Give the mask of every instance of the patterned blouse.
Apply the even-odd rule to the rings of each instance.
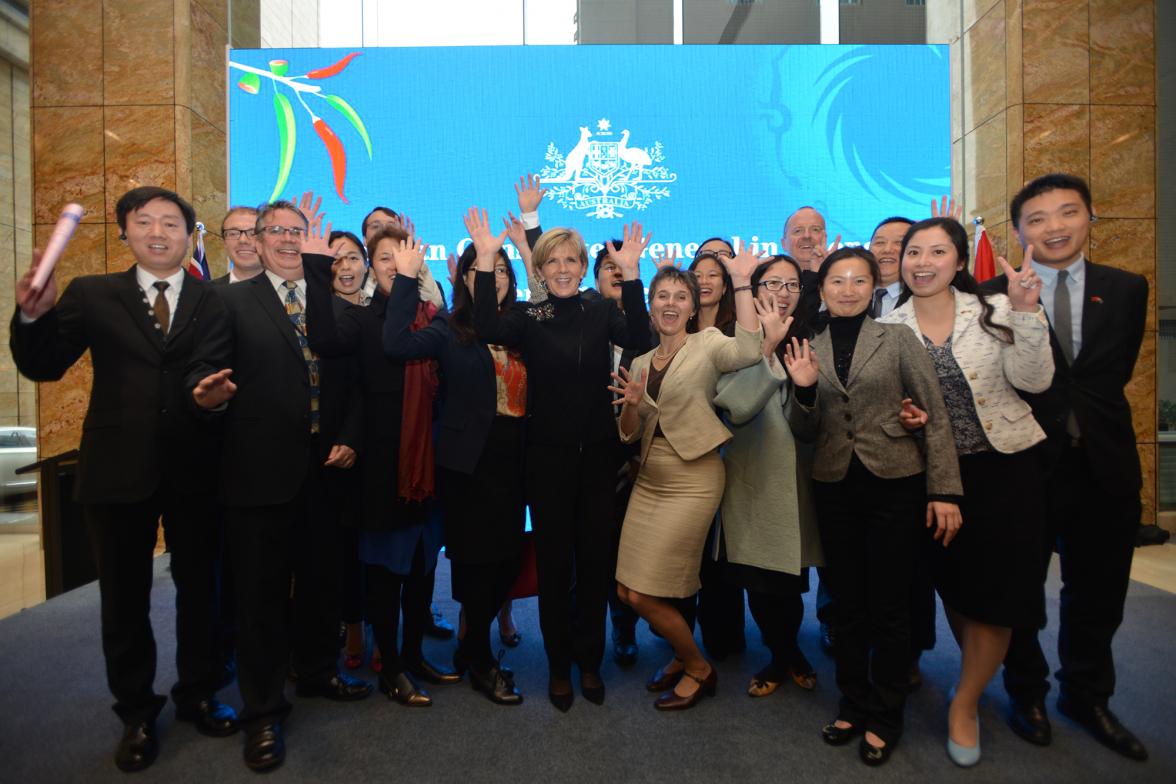
[[[520,418],[526,415],[527,379],[526,368],[519,353],[496,345],[488,345],[494,362],[497,391],[496,414],[503,416]]]
[[[922,336],[939,379],[959,455],[973,454],[992,450],[976,412],[970,387],[955,359],[952,350],[952,341],[950,335],[942,346],[936,346],[930,339]]]

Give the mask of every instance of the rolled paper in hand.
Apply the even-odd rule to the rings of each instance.
[[[31,288],[36,291],[41,291],[49,279],[57,262],[63,253],[84,213],[82,206],[75,203],[70,203],[65,206],[43,253],[38,267],[31,283]]]

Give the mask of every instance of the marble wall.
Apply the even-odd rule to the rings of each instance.
[[[953,195],[964,202],[967,221],[981,215],[996,250],[1016,266],[1022,255],[1008,216],[1007,203],[1026,181],[1052,171],[1066,171],[1085,177],[1091,185],[1098,222],[1092,228],[1088,251],[1092,259],[1145,275],[1151,285],[1147,330],[1133,379],[1127,387],[1144,474],[1144,521],[1157,519],[1156,230],[1156,5],[1154,0],[929,0],[927,4],[928,42],[951,44]]]

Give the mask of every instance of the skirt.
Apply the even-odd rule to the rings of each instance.
[[[615,580],[628,588],[647,595],[668,598],[690,597],[700,589],[699,566],[708,533],[721,499],[725,484],[725,469],[717,449],[693,461],[683,461],[665,438],[655,437],[634,485],[621,532]]]

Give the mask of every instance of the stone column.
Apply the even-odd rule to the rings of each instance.
[[[1156,127],[1155,2],[1144,0],[929,0],[927,7],[928,43],[951,43],[953,189],[965,205],[967,221],[982,215],[996,251],[1018,266],[1022,255],[1008,216],[1008,202],[1026,181],[1052,171],[1070,172],[1086,178],[1092,188],[1094,213],[1100,218],[1092,228],[1088,251],[1090,259],[1145,275],[1151,288],[1145,339],[1128,392],[1144,474],[1144,523],[1157,519],[1156,304]]]

